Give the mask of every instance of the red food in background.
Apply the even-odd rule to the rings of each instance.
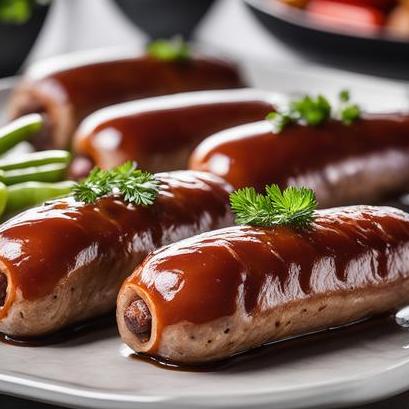
[[[399,4],[396,0],[327,0],[329,1],[339,3],[364,7],[369,7],[370,9],[374,8],[387,12]]]
[[[372,34],[378,32],[385,23],[385,16],[378,8],[346,3],[351,0],[342,1],[326,0],[310,0],[306,7],[310,17],[322,24],[332,28],[343,28],[345,29],[352,28],[357,31],[367,34]],[[371,0],[363,0],[367,1]]]

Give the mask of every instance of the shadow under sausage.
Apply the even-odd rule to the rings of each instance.
[[[81,322],[63,329],[51,334],[33,338],[16,338],[10,337],[4,334],[0,334],[0,342],[1,342],[21,347],[39,347],[50,346],[58,348],[65,348],[87,344],[97,339],[97,340],[112,338],[114,337],[119,339],[119,335],[116,324],[115,315],[114,313],[109,313],[97,318],[91,321]]]
[[[378,339],[400,331],[407,331],[397,325],[393,316],[382,317],[371,319],[356,323],[343,327],[322,331],[302,336],[275,342],[259,347],[251,351],[243,353],[226,360],[220,370],[228,374],[259,371],[271,367],[287,366],[293,362],[308,360],[309,361],[316,356],[328,355],[337,352],[342,354],[342,350],[349,350],[355,346],[371,343],[375,343]],[[408,343],[409,341],[409,331],[408,333]]]

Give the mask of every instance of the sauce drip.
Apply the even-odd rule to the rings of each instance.
[[[409,270],[402,257],[402,253],[409,245],[409,217],[397,210],[362,206],[349,208],[321,210],[310,228],[299,230],[283,226],[267,228],[243,226],[236,226],[203,234],[160,249],[146,259],[142,267],[128,279],[129,284],[136,285],[149,295],[155,307],[156,320],[160,329],[185,321],[196,324],[206,323],[234,314],[237,308],[243,305],[246,315],[259,314],[294,301],[312,297],[327,297],[342,291],[362,291],[409,277]]]
[[[133,353],[127,356],[135,360],[150,364],[162,369],[186,372],[214,372],[239,370],[243,365],[248,368],[248,365],[274,365],[276,360],[281,358],[283,354],[288,354],[294,352],[294,356],[301,350],[304,354],[307,348],[313,348],[319,345],[338,345],[341,349],[347,339],[350,345],[352,339],[362,340],[362,338],[368,339],[375,334],[379,335],[379,333],[386,334],[397,329],[397,324],[393,315],[384,315],[378,317],[348,324],[344,326],[332,328],[298,336],[284,339],[265,344],[254,349],[236,354],[225,359],[201,364],[189,365],[176,363],[162,358],[142,353]]]
[[[59,344],[78,339],[87,335],[110,328],[114,328],[116,326],[116,322],[114,314],[110,313],[90,321],[81,322],[58,331],[57,332],[39,337],[28,338],[24,337],[13,337],[0,333],[0,342],[14,346],[25,347],[41,347]]]

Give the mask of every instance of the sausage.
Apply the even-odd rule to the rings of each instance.
[[[282,187],[292,185],[309,187],[315,191],[320,208],[351,204],[375,204],[387,196],[406,190],[409,182],[409,115],[401,114],[365,114],[359,120],[348,126],[334,119],[316,127],[297,125],[290,125],[277,135],[272,130],[272,125],[267,121],[245,125],[221,132],[208,138],[196,148],[189,161],[189,168],[197,170],[208,171],[223,177],[236,188],[253,186],[261,192],[267,184],[277,183]]]
[[[399,308],[409,303],[409,215],[399,210],[388,207],[352,206],[317,211],[315,220],[310,228],[234,226],[202,234],[159,249],[150,255],[123,284],[117,300],[117,320],[120,334],[124,342],[135,351],[149,354],[179,363],[194,364],[223,359],[269,342],[350,323]],[[141,326],[135,318],[141,315],[142,308],[148,308],[151,316]]]
[[[198,233],[223,226],[231,225],[232,219],[228,205],[228,195],[231,189],[224,181],[213,175],[197,172],[181,171],[156,175],[162,185],[159,194],[152,206],[144,207],[127,204],[117,197],[102,197],[94,204],[85,204],[70,198],[60,199],[22,213],[0,226],[0,275],[3,279],[0,285],[0,293],[4,299],[0,306],[0,332],[16,337],[33,337],[53,332],[68,325],[93,318],[113,310],[121,283],[143,259],[149,252],[161,246]]]
[[[124,318],[127,326],[134,334],[141,338],[148,340],[151,327],[152,317],[148,308],[145,302],[141,299],[139,299],[130,304],[126,310],[124,314]]]
[[[33,65],[24,76],[13,95],[9,108],[10,117],[15,118],[31,112],[45,113],[49,123],[49,133],[34,141],[38,148],[66,148],[70,146],[72,135],[80,121],[94,111],[108,105],[140,98],[198,90],[238,88],[244,86],[236,67],[230,63],[213,57],[195,54],[186,61],[162,61],[143,54],[139,55],[133,52],[90,53],[71,55],[50,59]]]
[[[0,307],[3,306],[6,298],[7,292],[7,278],[5,274],[1,273],[0,274]]]
[[[264,119],[268,113],[272,111],[280,96],[270,94],[254,90],[246,89],[242,90],[197,92],[158,97],[119,104],[100,110],[85,119],[74,136],[73,146],[76,154],[87,157],[97,166],[103,168],[112,168],[128,160],[136,161],[139,167],[152,172],[166,171],[186,168],[188,158],[194,147],[206,137],[216,132],[233,126]]]

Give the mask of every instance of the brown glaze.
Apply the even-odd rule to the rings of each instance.
[[[73,132],[77,124],[86,116],[98,109],[111,104],[139,98],[196,90],[237,88],[244,85],[235,67],[229,63],[215,58],[196,55],[186,61],[166,62],[144,55],[138,56],[129,52],[120,56],[108,55],[80,58],[70,57],[75,63],[68,63],[61,59],[46,60],[34,66],[28,72],[14,96],[10,109],[12,118],[28,112],[47,111],[54,127],[64,126],[64,136],[59,135],[57,140],[48,141],[48,146],[65,147],[69,144],[69,134]]]
[[[104,280],[112,280],[115,275],[113,271],[132,265],[132,259],[138,251],[146,252],[171,241],[170,234],[178,235],[176,231],[186,229],[193,234],[206,219],[209,229],[214,228],[227,215],[227,192],[221,183],[205,174],[184,172],[157,175],[162,183],[161,191],[153,206],[144,207],[128,205],[118,198],[112,197],[101,198],[94,204],[85,205],[70,198],[60,200],[26,211],[4,223],[0,228],[0,259],[11,271],[13,284],[22,292],[24,298],[32,300],[49,294],[60,280],[72,271],[88,264],[94,264],[97,273]],[[143,249],[133,248],[132,243],[139,237],[143,237],[145,245]]]
[[[208,171],[223,177],[236,188],[252,186],[262,192],[267,184],[276,183],[283,187],[290,185],[304,185],[315,189],[319,199],[323,200],[322,206],[341,205],[366,201],[372,201],[381,197],[371,198],[381,191],[399,191],[407,186],[407,163],[409,159],[409,115],[398,114],[378,115],[373,114],[365,116],[348,127],[338,121],[333,120],[316,127],[297,125],[289,126],[279,134],[273,133],[271,124],[267,121],[246,125],[222,132],[210,137],[197,147],[190,159],[190,169]],[[371,192],[362,193],[366,188]],[[377,182],[383,186],[376,186]]]
[[[107,108],[93,114],[84,121],[76,133],[73,142],[75,153],[88,156],[98,167],[110,168],[129,160],[137,161],[139,167],[153,172],[186,168],[189,155],[195,146],[212,133],[238,125],[263,119],[274,109],[274,96],[259,91],[245,90],[215,91],[188,93],[130,102]]]
[[[243,320],[262,316],[286,305],[313,298],[323,300],[318,312],[325,309],[330,299],[338,294],[354,294],[359,297],[360,292],[392,285],[409,279],[409,268],[406,261],[409,248],[409,216],[396,209],[385,207],[356,206],[317,211],[315,220],[310,228],[301,230],[288,227],[274,227],[268,228],[244,226],[238,226],[207,233],[167,246],[152,253],[125,283],[122,290],[133,287],[138,288],[138,294],[147,294],[150,307],[154,309],[158,338],[148,353],[157,353],[162,332],[171,325],[184,323],[199,324],[213,323],[222,318],[232,317],[239,308],[243,308]],[[291,324],[277,321],[276,327]],[[310,330],[318,329],[312,322]],[[403,299],[394,303],[406,303]],[[364,315],[354,319],[362,319]]]
[[[244,226],[237,226],[203,234],[166,247],[153,253],[129,280],[146,290],[154,300],[162,325],[170,325],[184,320],[195,323],[208,322],[235,312],[239,291],[243,293],[245,309],[249,315],[256,310],[270,308],[275,304],[289,302],[295,298],[308,296],[314,293],[325,293],[341,288],[355,289],[363,285],[375,285],[386,278],[390,281],[409,274],[409,267],[399,262],[392,262],[400,259],[399,254],[402,248],[409,245],[409,218],[397,211],[392,211],[388,208],[352,207],[319,211],[318,216],[310,229],[298,230],[286,227],[263,228]],[[160,286],[166,277],[174,279],[172,287]]]
[[[230,188],[223,180],[212,175],[198,172],[181,171],[156,175],[161,183],[161,190],[153,205],[145,207],[126,204],[117,197],[103,197],[94,204],[84,204],[69,198],[54,201],[37,208],[26,211],[4,223],[0,228],[0,260],[1,272],[7,275],[8,282],[7,295],[4,306],[0,308],[0,331],[12,336],[36,336],[52,332],[64,326],[100,315],[113,309],[117,293],[123,280],[149,252],[161,246],[198,233],[230,224],[232,219],[228,206],[228,195]],[[30,322],[41,314],[37,322]]]

